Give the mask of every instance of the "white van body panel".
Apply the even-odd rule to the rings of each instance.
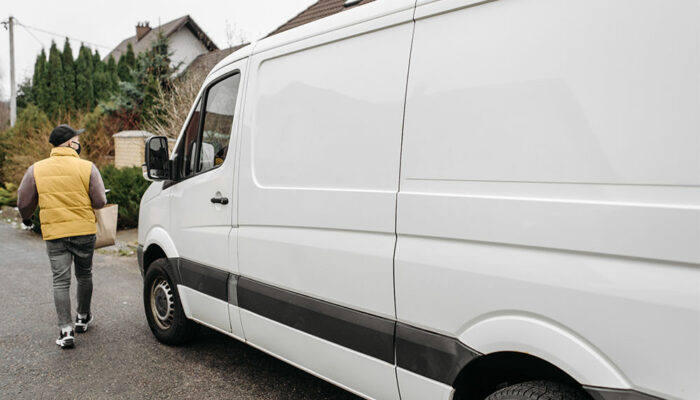
[[[455,391],[453,387],[430,379],[399,367],[396,370],[397,378],[400,388],[401,400],[423,400],[427,399],[442,400],[451,400]]]
[[[314,229],[287,228],[244,227],[239,238],[242,261],[242,272],[250,277],[254,273],[256,280],[282,287],[279,282],[289,282],[287,288],[294,288],[296,292],[307,294],[312,293],[315,298],[320,298],[343,306],[393,319],[393,293],[385,290],[387,285],[393,278],[391,269],[385,267],[392,262],[391,255],[387,255],[385,249],[394,247],[394,239],[391,235],[337,230],[326,232]],[[362,280],[362,288],[357,288],[358,277],[370,277],[374,278]],[[253,270],[249,265],[256,266]],[[327,286],[338,281],[331,287]],[[358,296],[361,290],[362,296]]]
[[[139,218],[138,241],[146,250],[153,244],[159,246],[165,253],[167,257],[178,257],[178,253],[176,248],[169,233],[170,229],[170,201],[169,194],[162,191],[163,182],[154,182],[148,187],[141,200]]]
[[[410,43],[412,9],[365,23],[297,42],[252,56],[241,149],[238,245],[240,272],[244,276],[337,304],[346,304],[377,315],[394,317],[392,256],[394,244],[395,202],[398,179],[403,101]]]
[[[148,231],[144,231],[145,235],[143,241],[139,240],[139,243],[143,243],[145,249],[148,249],[152,245],[156,245],[162,249],[167,258],[176,258],[180,256],[177,249],[168,232],[164,227],[156,225],[151,227]]]
[[[418,5],[408,86],[397,225],[396,290],[397,320],[455,337],[478,352],[523,351],[553,363],[585,385],[630,388],[667,398],[700,398],[700,268],[700,30],[698,1],[608,1],[508,0],[480,3],[446,0]],[[453,52],[436,45],[448,35]]]
[[[245,341],[245,334],[243,330],[241,318],[240,313],[240,308],[231,304],[228,304],[229,312],[229,316],[231,329],[231,333],[237,340]]]
[[[505,351],[511,351],[522,352],[534,355],[551,363],[568,372],[577,382],[592,384],[603,387],[620,388],[630,388],[630,385],[619,370],[595,348],[584,339],[567,329],[536,315],[519,315],[505,311],[501,315],[488,317],[484,320],[478,322],[468,328],[459,338],[464,343],[469,343],[477,347],[479,352],[487,354]]]
[[[356,18],[367,11],[382,10],[380,18],[349,23],[340,29],[317,34],[283,45],[269,45],[266,40],[259,42],[250,62],[241,150],[238,244],[240,272],[242,276],[289,291],[391,320],[395,318],[393,290],[393,257],[395,241],[395,212],[405,89],[411,38],[413,10],[403,1],[402,11],[388,14],[375,5],[341,18]],[[343,382],[344,387],[372,398],[399,399],[394,365],[338,345],[280,325],[274,340],[267,329],[250,329],[248,324],[267,324],[266,317],[242,310],[244,330],[248,341],[334,382]],[[314,343],[314,352],[291,345],[302,337]],[[337,362],[342,352],[353,361]]]
[[[242,309],[241,316],[249,344],[289,363],[360,396],[370,399],[399,399],[398,389],[393,365],[387,363],[308,334]],[[393,381],[393,385],[386,384]]]
[[[226,302],[202,293],[183,285],[177,285],[178,292],[185,314],[189,319],[193,319],[231,335],[232,331],[231,323],[229,317],[229,304]]]

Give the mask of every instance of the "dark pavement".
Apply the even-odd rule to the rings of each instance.
[[[86,334],[76,334],[76,349],[62,351],[54,344],[58,331],[52,295],[50,270],[44,242],[37,236],[0,220],[0,399],[105,398],[204,398],[257,399],[357,399],[355,396],[255,349],[217,332],[204,328],[194,343],[179,347],[169,347],[159,343],[150,332],[144,315],[141,292],[142,282],[135,257],[122,257],[96,253],[93,268],[94,291],[92,309],[96,319]],[[74,276],[71,288],[74,310],[75,306],[75,281]]]

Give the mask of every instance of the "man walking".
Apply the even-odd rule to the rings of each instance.
[[[74,347],[74,337],[72,324],[69,288],[71,279],[70,271],[74,261],[77,284],[77,316],[75,322],[75,331],[81,333],[87,331],[88,325],[92,320],[90,305],[92,294],[92,261],[94,249],[96,228],[94,209],[102,208],[106,203],[104,184],[97,168],[90,162],[79,158],[80,146],[78,135],[84,130],[75,130],[67,125],[60,125],[51,132],[49,142],[54,146],[48,158],[37,162],[28,168],[18,190],[18,207],[25,225],[30,226],[33,213],[38,205],[40,209],[41,228],[53,274],[53,290],[60,334],[56,344],[62,348]]]

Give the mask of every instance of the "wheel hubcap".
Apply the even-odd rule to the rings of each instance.
[[[172,289],[165,279],[160,278],[155,280],[154,281],[151,290],[150,302],[152,315],[157,326],[161,329],[166,330],[171,326],[174,318],[174,301]]]

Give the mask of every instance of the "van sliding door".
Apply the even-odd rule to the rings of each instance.
[[[349,27],[317,35],[310,33],[329,25],[314,24],[294,30],[307,39],[279,46],[291,33],[261,42],[250,62],[251,73],[245,112],[240,173],[240,206],[238,240],[241,278],[238,287],[238,300],[247,341],[369,398],[398,399],[393,347],[394,320],[393,259],[395,240],[395,206],[398,184],[401,135],[405,89],[412,30],[413,1],[379,2],[365,4],[322,21],[326,24]],[[385,17],[376,19],[366,17],[381,10]],[[387,14],[385,6],[395,4],[395,11]]]

